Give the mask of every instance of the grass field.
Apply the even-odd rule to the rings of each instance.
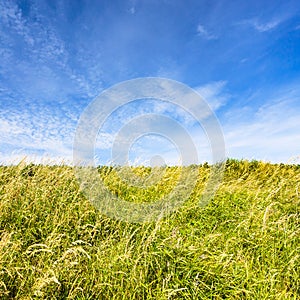
[[[214,198],[207,206],[200,208],[198,203],[210,169],[207,165],[199,166],[199,178],[195,191],[179,210],[156,223],[138,224],[128,223],[112,219],[100,214],[83,195],[79,188],[72,168],[65,166],[46,166],[24,165],[0,167],[0,299],[179,299],[300,299],[300,165],[273,165],[269,163],[227,160],[223,181]],[[146,190],[128,188],[117,179],[113,169],[104,167],[99,171],[112,190],[130,201],[148,201],[169,191],[178,169],[169,167],[165,175],[163,183]],[[150,170],[140,167],[133,170],[143,176]]]

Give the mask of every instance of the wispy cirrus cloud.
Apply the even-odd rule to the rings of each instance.
[[[268,21],[264,21],[260,20],[257,18],[255,18],[244,20],[238,23],[238,24],[243,25],[248,25],[250,26],[257,31],[261,33],[267,32],[275,29],[282,23],[286,20],[286,17],[277,17],[279,18],[274,18]]]
[[[292,156],[299,155],[300,151],[300,132],[299,134],[300,122],[299,113],[300,109],[299,105],[300,91],[297,85],[287,87],[281,87],[275,95],[266,94],[260,93],[254,96],[264,99],[264,103],[256,109],[250,109],[243,106],[229,111],[225,120],[223,120],[225,138],[228,150],[229,156],[233,157],[251,159],[261,159],[276,162],[287,162]],[[243,118],[237,121],[240,115]]]
[[[38,3],[31,3],[30,14],[26,16],[18,5],[12,1],[2,1],[0,5],[1,18],[0,19],[0,31],[1,35],[0,44],[0,52],[3,54],[0,69],[6,84],[14,87],[14,92],[20,94],[25,98],[34,98],[38,97],[49,101],[55,101],[58,99],[66,99],[73,95],[90,98],[95,97],[101,88],[101,81],[97,75],[100,71],[91,70],[94,76],[89,76],[88,81],[86,75],[81,72],[78,66],[77,56],[72,56],[69,52],[68,45],[61,35],[60,30],[49,16],[40,13],[41,8],[37,5],[46,5],[42,2]],[[85,59],[85,65],[92,65],[90,59]]]
[[[211,155],[209,146],[209,142],[205,139],[205,134],[199,122],[193,116],[194,111],[198,109],[204,108],[200,97],[193,97],[195,101],[190,103],[189,112],[185,110],[181,107],[165,101],[155,100],[148,100],[133,102],[121,107],[108,118],[98,136],[96,146],[99,153],[98,157],[104,157],[110,162],[110,151],[119,132],[133,120],[140,117],[142,121],[137,125],[131,125],[129,133],[124,136],[124,144],[126,144],[126,139],[132,135],[139,139],[139,132],[149,132],[150,135],[145,137],[132,146],[135,154],[131,157],[133,161],[149,161],[151,154],[158,153],[165,158],[165,161],[170,164],[179,164],[179,158],[177,149],[172,146],[169,141],[162,142],[163,138],[152,137],[153,127],[149,127],[149,114],[153,114],[157,117],[161,116],[165,116],[172,119],[177,124],[186,129],[187,133],[195,143],[195,147],[199,150],[198,156],[201,162],[206,160],[211,161]],[[231,96],[225,91],[226,81],[216,81],[194,88],[211,107],[215,111],[226,104]],[[185,150],[186,154],[190,154],[190,148],[185,149],[186,140],[186,136],[181,133],[176,131],[173,125],[160,119],[159,124],[159,130],[154,126],[156,132],[174,132],[168,136],[176,136],[175,140],[179,142],[180,148]],[[191,158],[190,163],[196,163],[194,157],[190,155]],[[120,146],[120,151],[129,151],[129,149],[124,149]],[[202,115],[204,120],[207,116]],[[206,113],[205,109],[202,113]],[[173,90],[170,90],[171,95]]]
[[[51,160],[66,158],[71,162],[72,154],[73,140],[77,124],[80,114],[80,110],[76,111],[74,107],[62,105],[55,106],[41,102],[27,103],[15,109],[11,108],[0,110],[0,134],[1,140],[6,142],[3,145],[6,155],[1,152],[1,162],[11,162],[26,156],[28,160],[33,160],[39,162],[45,157]],[[145,101],[139,101],[121,107],[110,116],[98,134],[95,146],[98,152],[99,159],[99,163],[106,163],[110,161],[110,152],[117,134],[119,130],[134,118],[152,113],[158,116],[164,115],[172,118],[179,124],[192,132],[197,132],[196,139],[200,149],[203,150],[204,139],[202,134],[199,138],[199,129],[193,130],[196,120],[180,107],[164,101],[154,100],[147,100]],[[224,91],[225,81],[213,82],[197,87],[195,90],[199,92],[214,110],[216,110],[227,102],[228,96]],[[178,154],[175,149],[171,150],[168,143],[161,143],[159,147],[156,142],[148,149],[143,152],[142,147],[139,148],[139,155],[149,157],[149,153],[157,151],[164,153],[166,157],[172,157],[173,165],[178,159]],[[195,102],[192,111],[201,103]],[[144,146],[147,148],[152,143],[147,143],[148,137]],[[160,125],[162,131],[166,129],[163,123]],[[135,157],[136,160],[141,161],[144,157]],[[147,124],[140,123],[139,129]],[[182,140],[184,145],[184,139],[179,136],[177,140]],[[171,163],[171,160],[166,158],[167,162]],[[167,146],[162,150],[162,145]],[[99,126],[92,123],[91,126]],[[205,157],[209,157],[208,153]]]
[[[218,37],[207,30],[202,24],[198,24],[197,29],[197,34],[203,38],[207,40],[216,40]]]
[[[230,97],[229,93],[225,92],[224,89],[227,83],[226,81],[217,81],[215,82],[211,82],[201,86],[194,88],[203,98],[205,100],[206,100],[212,109],[214,111],[218,110],[221,107],[225,105],[230,98]]]

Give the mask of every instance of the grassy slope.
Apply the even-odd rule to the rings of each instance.
[[[158,223],[146,224],[131,224],[110,219],[100,214],[80,193],[72,169],[68,167],[24,166],[0,167],[0,299],[9,299],[126,299],[300,299],[300,212],[299,208],[300,190],[300,167],[231,160],[227,164],[224,180],[215,197],[205,208],[199,208],[198,201],[203,185],[201,177],[196,191],[181,209]],[[114,184],[114,177],[111,172],[107,178],[116,190],[119,186]],[[201,174],[207,174],[207,168],[201,166]],[[149,193],[161,193],[165,191],[152,189]],[[162,185],[158,189],[167,188]]]

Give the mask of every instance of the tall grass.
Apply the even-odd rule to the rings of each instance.
[[[24,165],[0,167],[0,299],[226,299],[300,299],[300,165],[273,165],[268,163],[228,160],[223,181],[214,198],[207,206],[200,208],[198,204],[210,169],[207,165],[189,168],[199,168],[199,178],[195,191],[179,210],[156,223],[144,224],[132,224],[108,218],[95,209],[80,191],[72,168],[65,166],[48,166]],[[169,168],[163,183],[145,190],[130,188],[120,182],[112,168],[104,167],[99,171],[112,190],[130,201],[148,201],[165,193],[176,176],[176,168]],[[137,167],[134,172],[145,177],[151,170]]]

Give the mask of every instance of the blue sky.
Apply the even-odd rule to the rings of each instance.
[[[121,81],[139,77],[154,76],[164,77],[180,81],[197,90],[209,103],[221,124],[226,145],[227,156],[236,158],[259,159],[275,162],[286,162],[300,153],[300,1],[174,1],[164,0],[132,1],[62,1],[48,0],[24,1],[1,0],[0,5],[0,159],[2,163],[17,162],[24,156],[37,161],[43,158],[60,161],[72,161],[73,140],[78,120],[85,107],[102,91]],[[97,144],[99,163],[109,162],[109,151],[118,128],[137,113],[158,112],[172,115],[169,109],[158,109],[154,102],[135,105],[116,114],[99,135]],[[132,147],[132,159],[136,161],[146,160],[156,153],[162,156],[168,164],[177,159],[172,145],[159,136],[139,139]],[[207,148],[201,137],[194,136],[197,146]],[[183,122],[192,133],[194,128]],[[200,160],[210,159],[204,155]]]

